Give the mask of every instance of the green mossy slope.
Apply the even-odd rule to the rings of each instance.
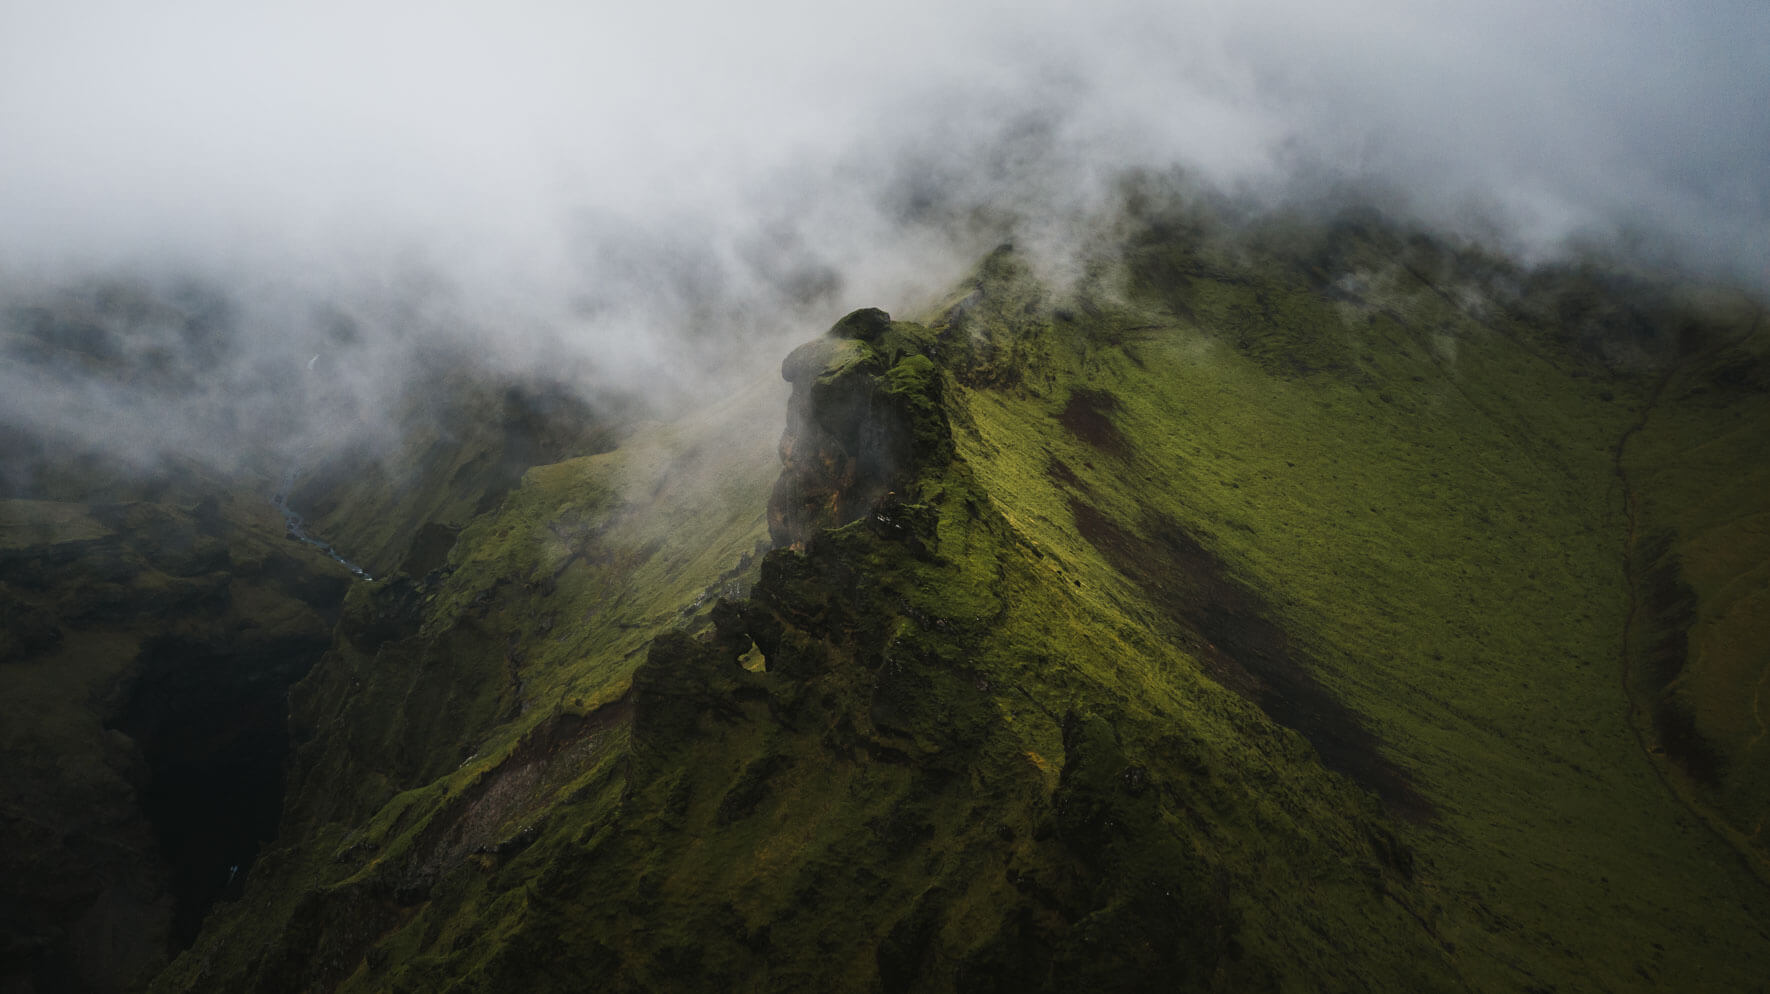
[[[572,989],[593,980],[618,989],[1062,989],[1442,987],[1454,981],[1401,845],[1372,801],[1314,763],[1307,745],[1204,677],[1179,648],[1130,616],[1102,619],[1072,580],[1054,575],[953,454],[935,339],[918,325],[893,324],[874,340],[841,339],[794,400],[823,435],[786,444],[788,479],[806,458],[843,490],[870,486],[883,496],[850,521],[823,521],[827,505],[776,489],[773,518],[802,533],[804,513],[824,522],[800,550],[770,552],[749,598],[717,600],[700,639],[680,627],[655,639],[637,670],[619,635],[573,613],[564,648],[512,662],[522,610],[597,597],[624,631],[655,632],[677,620],[619,598],[657,590],[659,605],[688,600],[645,575],[648,565],[719,539],[730,562],[756,526],[667,531],[635,568],[605,481],[569,464],[536,471],[497,513],[467,530],[436,590],[379,583],[348,609],[341,641],[297,696],[297,719],[309,741],[284,834],[303,841],[267,860],[246,894],[162,980],[162,986],[375,989]],[[351,617],[393,618],[417,601],[408,630],[371,632]],[[573,590],[564,571],[579,552],[593,564]],[[1333,936],[1362,937],[1352,957]]]
[[[994,253],[948,303],[913,324],[862,310],[787,358],[787,433],[775,451],[778,394],[740,398],[696,424],[641,429],[613,452],[530,470],[520,487],[466,527],[439,568],[354,589],[332,649],[295,695],[298,754],[279,847],[158,983],[159,990],[1511,990],[1750,989],[1770,972],[1769,899],[1726,841],[1666,787],[1638,738],[1624,684],[1631,591],[1629,491],[1649,484],[1616,460],[1650,459],[1642,419],[1698,305],[1590,271],[1525,272],[1360,218],[1327,227],[1279,218],[1235,230],[1197,211],[1133,204],[1133,222],[1061,292],[1009,248]],[[1748,427],[1728,443],[1745,452],[1763,436]]]
[[[699,422],[641,428],[619,450],[536,468],[494,509],[461,532],[441,565],[418,578],[402,574],[351,589],[333,648],[293,694],[293,725],[298,744],[280,844],[265,854],[241,901],[219,908],[204,936],[158,983],[163,987],[277,990],[336,985],[371,960],[424,969],[438,936],[493,936],[501,916],[521,912],[521,888],[552,847],[570,840],[572,804],[608,785],[615,740],[624,740],[628,680],[656,632],[703,622],[714,597],[744,588],[765,533],[765,496],[776,471],[769,423],[780,397],[768,388],[707,410]],[[365,977],[359,983],[376,990],[383,978]]]
[[[421,574],[429,569],[413,564],[446,553],[449,539],[475,517],[492,509],[530,467],[611,449],[624,422],[614,401],[603,411],[592,411],[573,389],[535,378],[490,372],[472,357],[444,354],[414,373],[398,398],[390,398],[385,431],[397,440],[364,431],[348,451],[309,454],[315,465],[288,466],[287,499],[325,539],[377,578],[400,570]],[[439,547],[426,556],[426,538]]]
[[[1011,253],[997,256],[944,318],[981,355],[1039,356],[1038,375],[967,394],[973,464],[1016,524],[1067,574],[1117,573],[1094,594],[1100,613],[1164,613],[1209,672],[1258,701],[1275,695],[1257,663],[1279,654],[1268,638],[1197,607],[1199,596],[1232,614],[1243,599],[1198,590],[1192,546],[1210,549],[1248,589],[1263,592],[1292,654],[1356,716],[1362,732],[1322,728],[1323,708],[1271,715],[1308,733],[1324,760],[1382,795],[1417,854],[1437,934],[1456,949],[1457,968],[1479,989],[1750,989],[1766,968],[1765,895],[1729,851],[1663,788],[1635,741],[1619,682],[1627,594],[1625,518],[1613,453],[1647,399],[1681,322],[1702,311],[1659,313],[1629,300],[1636,292],[1578,273],[1528,275],[1424,242],[1403,244],[1356,223],[1303,237],[1277,223],[1236,237],[1193,230],[1179,243],[1156,231],[1095,271],[1071,300],[1044,298]],[[1763,428],[1741,424],[1734,442],[1763,444]],[[1221,648],[1255,657],[1256,666],[1213,660]],[[1144,540],[1131,557],[1115,546],[1115,535]],[[1373,739],[1382,743],[1374,765],[1358,755]]]

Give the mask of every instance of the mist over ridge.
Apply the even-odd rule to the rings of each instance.
[[[15,991],[1278,991],[1755,989],[1770,970],[1770,171],[1770,5],[1747,3],[1224,0],[576,5],[559,0],[38,2],[0,3],[0,687],[0,994]]]
[[[615,10],[540,3],[226,5],[221,3],[13,5],[0,22],[0,275],[9,303],[33,305],[119,279],[151,297],[181,286],[226,297],[225,349],[199,357],[182,331],[145,350],[179,371],[159,402],[139,383],[75,374],[52,384],[12,361],[0,367],[6,418],[178,451],[250,448],[268,437],[372,429],[378,405],[442,351],[593,385],[648,382],[653,393],[692,396],[709,377],[771,368],[787,346],[854,305],[914,308],[1004,237],[1053,258],[1086,238],[1128,171],[1172,172],[1250,204],[1329,210],[1356,196],[1400,216],[1537,261],[1596,247],[1763,291],[1770,245],[1770,74],[1763,73],[1770,9],[1744,2],[1677,11],[1645,2],[1555,8],[1512,2],[1421,8],[1385,0],[1336,7],[1267,0],[1250,4],[1040,3],[1003,10],[921,3],[851,10],[783,1],[740,8],[685,2]]]

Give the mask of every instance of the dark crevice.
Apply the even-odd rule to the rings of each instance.
[[[1682,674],[1688,658],[1688,633],[1696,621],[1697,596],[1684,577],[1681,561],[1673,550],[1673,535],[1665,531],[1644,542],[1639,554],[1643,565],[1639,603],[1638,693],[1649,705],[1655,735],[1668,760],[1679,766],[1691,779],[1708,788],[1718,787],[1725,772],[1725,761],[1720,751],[1702,734],[1691,712],[1678,695],[1674,685]]]
[[[287,692],[328,646],[325,639],[293,637],[239,645],[221,645],[166,636],[147,643],[138,659],[139,675],[111,726],[130,736],[138,744],[152,776],[140,799],[171,872],[174,912],[169,941],[173,953],[191,945],[209,910],[220,899],[237,897],[261,846],[275,837],[282,808],[285,762],[289,749]]]

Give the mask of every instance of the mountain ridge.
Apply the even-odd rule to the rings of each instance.
[[[1064,286],[1006,245],[916,322],[858,310],[785,359],[786,429],[778,444],[755,426],[780,423],[780,392],[762,384],[676,423],[543,427],[537,435],[605,449],[528,468],[516,487],[443,524],[372,523],[412,547],[409,571],[348,587],[330,649],[292,690],[294,753],[280,834],[155,990],[850,989],[1748,989],[1770,961],[1764,886],[1732,866],[1763,857],[1747,827],[1762,813],[1748,724],[1718,725],[1725,687],[1751,686],[1750,607],[1762,585],[1715,544],[1755,548],[1751,452],[1765,440],[1761,306],[1576,268],[1530,270],[1357,216],[1326,224],[1281,215],[1244,227],[1184,206],[1146,207]],[[1699,648],[1650,691],[1727,759],[1725,777],[1697,777],[1626,691],[1666,666],[1627,658],[1673,633]],[[1692,614],[1633,612],[1659,571]]]

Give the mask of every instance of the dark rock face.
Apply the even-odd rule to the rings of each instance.
[[[950,457],[951,441],[940,399],[941,379],[924,352],[929,346],[914,325],[893,324],[883,310],[869,309],[854,312],[837,323],[826,337],[799,347],[784,360],[782,374],[793,386],[785,431],[780,444],[783,471],[769,503],[770,534],[777,545],[800,547],[816,532],[858,520],[888,494],[901,490],[921,464]]]
[[[313,631],[266,638],[192,641],[169,635],[151,639],[138,656],[132,690],[112,725],[135,742],[151,776],[138,797],[170,869],[174,910],[170,940],[174,949],[189,945],[214,901],[238,893],[262,842],[275,837],[283,794],[283,765],[288,753],[287,688],[304,674],[330,643],[325,632]]]

